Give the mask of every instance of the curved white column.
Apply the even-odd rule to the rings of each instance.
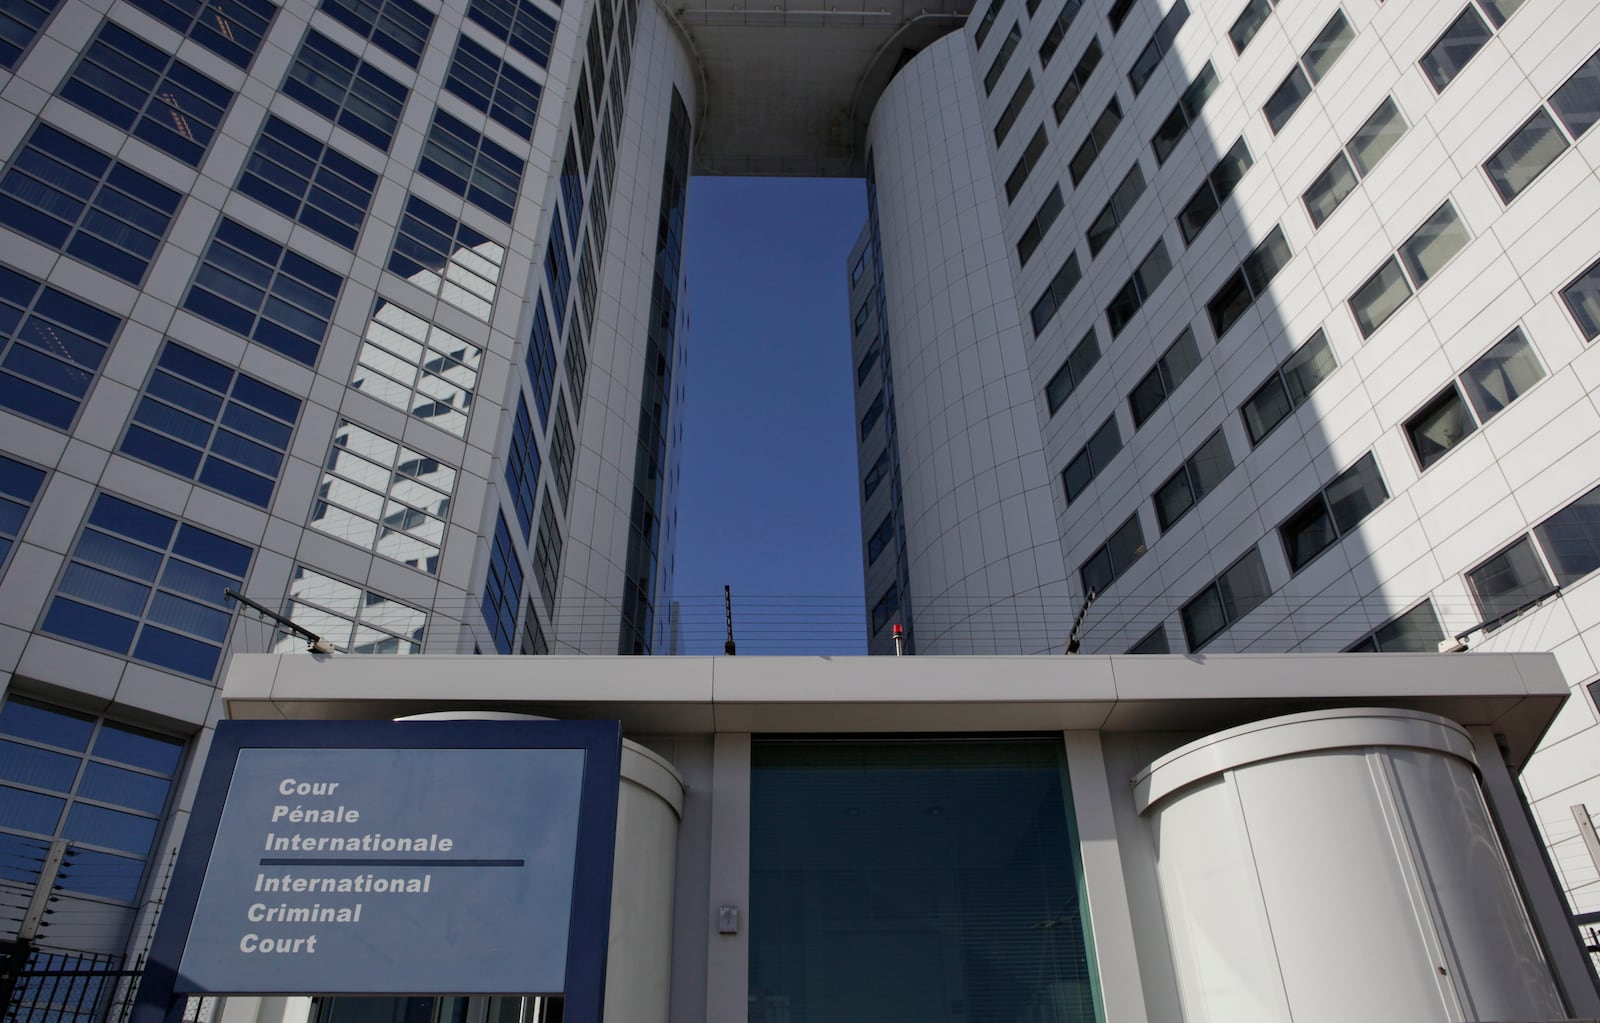
[[[1566,1015],[1528,920],[1483,798],[1470,737],[1458,725],[1431,715],[1384,708],[1297,714],[1236,728],[1187,745],[1149,765],[1135,780],[1135,801],[1153,830],[1160,890],[1185,1018],[1194,1021],[1496,1020],[1557,1018]]]

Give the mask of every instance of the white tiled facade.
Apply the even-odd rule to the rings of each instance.
[[[7,810],[5,880],[27,886],[38,876],[15,864],[62,837],[116,876],[98,891],[66,885],[62,911],[39,941],[80,955],[137,955],[149,933],[137,910],[160,893],[219,702],[217,687],[230,652],[303,651],[307,642],[226,605],[230,587],[349,653],[614,653],[666,648],[670,565],[687,317],[679,312],[681,272],[663,281],[663,245],[678,260],[696,84],[682,47],[654,4],[630,0],[502,5],[475,0],[224,4],[48,0],[7,8],[0,74],[0,391],[0,498],[0,671],[9,762],[3,783]],[[134,232],[93,205],[64,236],[74,181],[61,155],[103,163],[101,196],[121,181],[171,204],[170,217],[138,213],[146,267],[107,257],[106,246],[138,249]],[[19,766],[18,756],[113,770],[160,791],[141,804]],[[195,307],[206,281],[230,297],[256,294],[259,317],[229,321]],[[219,231],[277,260],[265,270],[217,255]],[[467,133],[429,146],[436,115]],[[311,178],[297,199],[283,191],[286,166]],[[86,71],[107,44],[120,48],[122,62]],[[155,744],[147,755],[114,748],[124,734]],[[148,108],[121,123],[113,96]],[[90,829],[88,816],[115,812],[118,825]],[[390,133],[367,123],[390,102]],[[630,572],[644,595],[624,610]]]
[[[1574,692],[1523,780],[1575,913],[1600,910],[1600,878],[1579,834],[1572,807],[1600,810],[1600,724],[1587,685],[1600,677],[1599,500],[1573,504],[1600,484],[1600,358],[1581,293],[1600,284],[1600,38],[1600,8],[1584,0],[1254,3],[1231,0],[982,1],[964,31],[928,47],[901,71],[875,110],[868,137],[885,304],[906,540],[905,622],[921,654],[1061,653],[1093,587],[1081,634],[1084,653],[1328,652],[1363,646],[1424,650],[1469,629],[1468,649],[1554,650]],[[1382,308],[1367,283],[1399,250],[1410,299]],[[1470,389],[1518,352],[1509,402]],[[1265,419],[1263,389],[1296,352],[1284,401]],[[1414,233],[1448,202],[1457,216],[1424,244]],[[1250,158],[1242,173],[1213,172],[1241,138]],[[1316,184],[1336,159],[1352,168],[1333,196]],[[1028,234],[1053,188],[1063,199],[1039,238]],[[1226,186],[1209,219],[1190,201],[1220,180]],[[1167,352],[1174,379],[1152,390],[1149,376]],[[1296,106],[1280,88],[1298,74],[1310,86]],[[1230,293],[1229,280],[1253,254],[1251,277]],[[886,583],[868,570],[868,613]],[[1530,120],[1540,109],[1551,130],[1535,143]],[[1058,298],[1053,316],[1034,317],[1047,291]],[[863,473],[877,456],[875,441],[861,442]],[[1092,330],[1097,359],[1078,350]],[[1484,563],[1531,534],[1506,560]]]

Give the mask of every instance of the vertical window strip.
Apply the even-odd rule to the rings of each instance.
[[[46,474],[44,470],[0,454],[0,570],[5,567],[10,553],[22,534],[34,503],[42,487]]]
[[[489,561],[482,602],[482,613],[495,648],[500,654],[508,655],[512,652],[516,629],[516,616],[521,603],[524,573],[521,561],[513,542],[503,513],[499,513],[491,544]]]

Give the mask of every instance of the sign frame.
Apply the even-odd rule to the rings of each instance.
[[[220,721],[215,728],[163,908],[128,1023],[180,1023],[187,995],[212,993],[189,991],[179,985],[178,973],[240,753],[247,749],[416,749],[581,749],[584,753],[566,962],[563,1016],[572,1023],[602,1023],[621,763],[621,725],[618,721],[464,720],[414,721],[333,720],[327,721]],[[433,997],[461,995],[457,992],[409,991],[308,992],[308,994],[391,997]],[[519,996],[555,993],[509,991],[496,994]]]

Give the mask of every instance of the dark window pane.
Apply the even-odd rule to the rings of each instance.
[[[1297,572],[1335,542],[1336,536],[1334,524],[1322,495],[1318,494],[1288,518],[1280,528],[1286,555],[1292,572]]]
[[[1156,511],[1158,522],[1163,531],[1170,529],[1197,502],[1188,477],[1187,465],[1181,467],[1159,487],[1153,497],[1153,503]]]
[[[1387,653],[1410,652],[1437,653],[1439,643],[1445,638],[1431,599],[1426,601],[1376,630],[1371,637],[1374,649]]]
[[[1158,625],[1142,638],[1133,646],[1128,649],[1127,654],[1140,655],[1169,654],[1171,650],[1164,626]]]
[[[1229,38],[1236,52],[1242,54],[1266,20],[1271,9],[1269,0],[1247,0],[1243,10],[1229,29]]]
[[[1484,167],[1504,202],[1509,203],[1526,188],[1568,148],[1569,143],[1544,108],[1540,107],[1526,123],[1484,163]]]
[[[1353,529],[1388,498],[1388,493],[1377,467],[1374,456],[1370,452],[1354,465],[1334,479],[1324,491],[1332,512],[1334,524],[1341,536]]]
[[[1207,305],[1208,316],[1215,336],[1219,339],[1238,321],[1249,308],[1253,301],[1243,273],[1235,272],[1218,290]]]
[[[1491,30],[1470,3],[1429,51],[1423,55],[1420,63],[1436,92],[1442,92],[1491,37]]]
[[[1314,227],[1320,226],[1357,186],[1358,180],[1345,154],[1341,151],[1304,193],[1303,200]]]
[[[1336,11],[1302,56],[1303,63],[1312,83],[1319,82],[1334,65],[1354,38],[1354,32],[1342,11]]]
[[[1553,587],[1528,537],[1524,536],[1467,573],[1467,579],[1485,621],[1491,621],[1515,611],[1549,592]]]
[[[1561,585],[1572,584],[1600,567],[1600,488],[1594,488],[1546,520],[1534,531]]]
[[[1486,422],[1546,375],[1521,329],[1517,328],[1471,365],[1462,378],[1468,397],[1481,420]]]
[[[1406,432],[1422,468],[1426,469],[1476,429],[1476,425],[1453,385],[1436,397],[1406,422]]]
[[[1358,290],[1348,302],[1363,337],[1368,337],[1386,322],[1411,296],[1411,288],[1397,260],[1391,256]]]
[[[1310,94],[1312,86],[1304,71],[1297,65],[1268,99],[1263,108],[1263,112],[1273,133],[1277,134],[1286,124],[1301,104]]]
[[[1585,338],[1591,341],[1600,335],[1600,260],[1589,267],[1574,281],[1562,291],[1563,300],[1578,324]]]
[[[1574,138],[1582,137],[1600,118],[1600,51],[1596,51],[1551,97],[1549,104]]]

